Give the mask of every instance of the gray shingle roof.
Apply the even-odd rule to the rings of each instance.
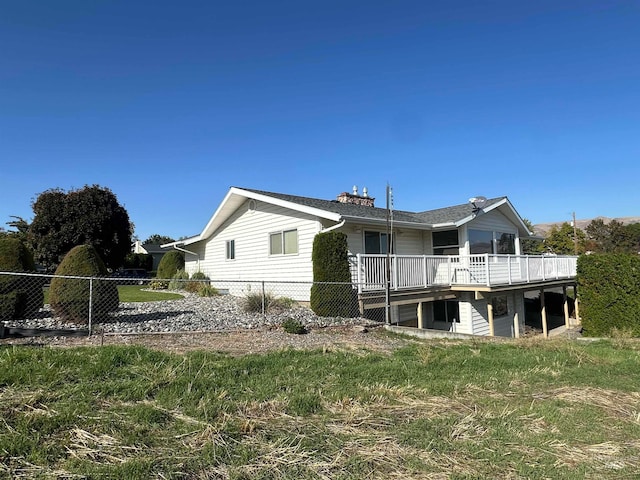
[[[344,217],[348,217],[375,220],[386,220],[387,212],[386,208],[372,207],[338,202],[337,200],[326,200],[244,188],[238,187],[244,190],[304,206],[336,213]],[[459,205],[421,212],[413,212],[394,210],[393,215],[394,221],[430,225],[445,223],[454,223],[470,216],[474,212],[471,204],[467,203]],[[485,207],[489,207],[505,198],[505,196],[487,200]]]

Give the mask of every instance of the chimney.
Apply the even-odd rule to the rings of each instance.
[[[352,189],[353,193],[344,192],[340,193],[337,197],[337,202],[348,204],[361,205],[370,207],[374,207],[375,198],[369,196],[368,191],[365,186],[362,191],[362,195],[358,195],[358,187],[354,185]]]

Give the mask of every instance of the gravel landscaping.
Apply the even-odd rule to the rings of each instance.
[[[248,329],[275,328],[288,318],[296,320],[309,329],[314,329],[332,326],[372,326],[378,323],[362,318],[338,318],[318,317],[309,308],[298,305],[278,311],[269,312],[265,315],[243,311],[240,298],[229,295],[204,297],[182,292],[183,299],[165,301],[121,303],[119,308],[112,316],[112,320],[98,324],[93,326],[95,331],[126,334],[141,333],[200,332],[215,332]],[[6,327],[13,328],[60,330],[74,330],[87,328],[64,323],[53,317],[47,304],[35,318],[4,323]]]
[[[204,298],[187,293],[183,299],[163,301],[132,303],[122,303],[111,321],[95,325],[92,336],[87,336],[86,326],[65,324],[52,317],[48,305],[41,309],[37,318],[5,323],[13,335],[0,341],[3,345],[46,345],[57,347],[115,345],[141,345],[151,348],[178,353],[194,350],[204,350],[224,352],[234,355],[244,355],[288,348],[300,349],[345,350],[360,350],[384,352],[389,353],[416,340],[386,334],[381,324],[364,318],[336,318],[318,317],[309,308],[297,305],[278,312],[270,312],[266,315],[243,312],[240,299],[229,295]],[[308,333],[303,335],[286,333],[281,326],[286,319],[295,319],[306,327]]]

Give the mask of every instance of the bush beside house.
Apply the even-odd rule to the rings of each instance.
[[[357,304],[355,300],[355,292],[351,284],[351,277],[348,258],[347,237],[343,232],[334,231],[317,234],[314,239],[312,255],[314,284],[311,289],[310,296],[310,307],[318,316],[337,317],[351,317],[357,315]]]
[[[87,324],[89,317],[89,304],[91,297],[91,317],[93,322],[99,322],[105,320],[110,312],[114,312],[119,307],[119,298],[117,286],[114,282],[94,278],[90,283],[89,278],[61,278],[60,276],[98,277],[107,275],[107,270],[102,260],[93,246],[89,245],[81,245],[75,247],[65,256],[55,272],[56,277],[52,278],[49,294],[49,300],[53,311],[65,321],[78,324]]]
[[[184,270],[185,264],[184,254],[182,252],[175,250],[171,250],[163,256],[158,266],[156,278],[166,280],[172,279],[174,277],[178,270]]]
[[[577,267],[577,275],[580,300],[580,312],[585,335],[592,336],[609,336],[616,331],[623,332],[636,336],[640,336],[640,256],[633,254],[592,254],[579,257]]]

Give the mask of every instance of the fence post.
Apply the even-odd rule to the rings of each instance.
[[[89,298],[89,302],[88,323],[88,333],[90,337],[92,334],[92,311],[93,289],[93,277],[90,277],[89,281],[90,283]]]
[[[358,293],[361,294],[362,292],[362,268],[363,268],[361,264],[361,255],[359,252],[356,256],[357,262],[357,275],[358,289]]]
[[[263,281],[261,282],[261,286],[262,292],[261,290],[262,298],[262,314],[265,315],[265,282]]]

